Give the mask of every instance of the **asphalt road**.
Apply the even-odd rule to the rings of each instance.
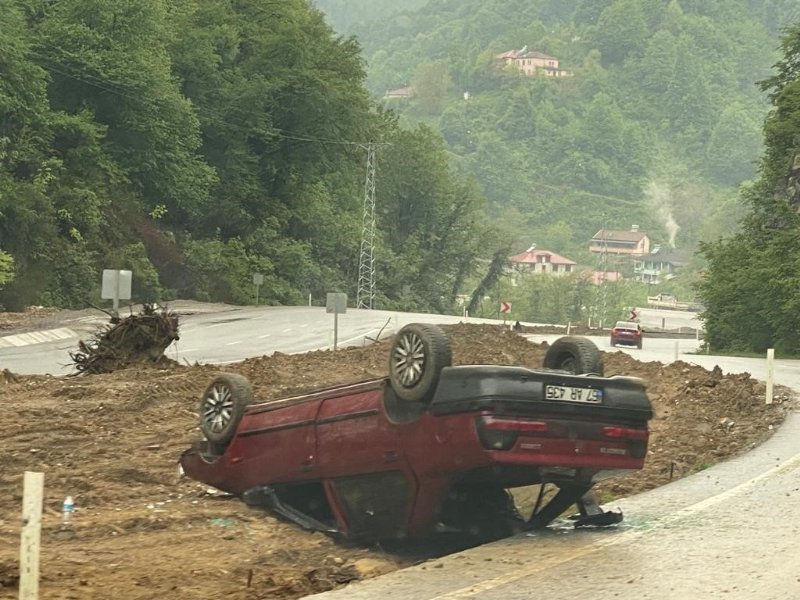
[[[194,308],[188,313],[181,314],[180,340],[167,348],[166,355],[180,362],[222,364],[275,352],[300,353],[312,350],[332,348],[334,344],[334,315],[326,313],[325,307],[215,307],[200,310]],[[77,350],[77,340],[81,338],[85,340],[107,322],[107,317],[96,316],[79,318],[59,323],[60,338],[33,344],[29,335],[13,336],[14,342],[25,345],[0,347],[0,366],[22,374],[50,374],[61,375],[73,372],[69,352]],[[454,316],[349,309],[338,317],[337,347],[364,344],[367,338],[374,338],[380,334],[382,339],[409,322],[456,323],[464,319]],[[497,323],[502,321],[469,318],[469,322]],[[62,337],[65,330],[73,333],[71,337]]]

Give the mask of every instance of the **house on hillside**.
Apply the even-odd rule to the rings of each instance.
[[[504,67],[510,65],[512,65],[528,76],[543,75],[549,77],[563,77],[572,75],[571,72],[560,68],[559,63],[559,59],[540,52],[532,51],[527,51],[527,45],[519,50],[512,50],[495,55],[495,59]]]
[[[569,259],[547,250],[536,249],[535,244],[524,252],[514,256],[508,257],[513,269],[518,273],[550,274],[561,276],[573,272],[577,263]]]
[[[407,84],[406,86],[392,90],[387,90],[384,95],[382,99],[386,100],[407,99],[413,97],[414,93],[413,87]]]
[[[634,263],[634,271],[637,280],[647,283],[654,284],[658,284],[671,279],[675,277],[675,272],[687,264],[690,256],[687,252],[674,249],[662,249],[660,245],[655,245],[649,254],[636,259]]]
[[[638,257],[650,254],[650,239],[646,234],[640,231],[638,225],[633,225],[630,231],[601,229],[590,240],[589,250],[594,253],[599,254],[604,253],[618,255],[626,255],[634,257]]]

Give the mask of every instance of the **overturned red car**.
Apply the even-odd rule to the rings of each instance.
[[[200,400],[200,426],[206,439],[193,445],[179,460],[187,476],[243,498],[248,504],[264,506],[306,528],[360,540],[404,539],[444,531],[460,531],[488,540],[525,529],[545,527],[576,503],[579,509],[576,524],[608,524],[620,520],[620,515],[601,511],[589,492],[596,481],[644,467],[652,409],[642,381],[631,377],[604,377],[601,353],[589,339],[563,336],[549,347],[541,370],[501,365],[452,366],[448,338],[438,326],[413,323],[399,330],[390,349],[388,377],[324,389],[305,395],[254,403],[251,384],[239,374],[218,374]],[[518,513],[507,489],[542,483],[534,512],[525,519]],[[544,493],[547,487],[556,487],[556,494]]]

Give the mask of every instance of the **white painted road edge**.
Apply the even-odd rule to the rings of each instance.
[[[79,337],[73,330],[66,328],[58,328],[56,329],[37,331],[0,337],[0,348],[15,347],[20,347],[35,344],[61,340],[71,339]]]

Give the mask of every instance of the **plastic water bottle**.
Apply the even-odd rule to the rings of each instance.
[[[65,526],[70,524],[72,515],[74,511],[74,502],[72,496],[67,496],[64,500],[62,507],[62,515],[63,519],[62,522]]]

